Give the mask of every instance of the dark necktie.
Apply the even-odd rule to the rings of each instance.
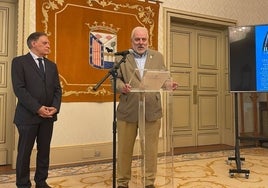
[[[37,59],[39,63],[39,68],[41,72],[43,75],[44,77],[45,73],[44,66],[43,65],[42,58],[37,58]]]

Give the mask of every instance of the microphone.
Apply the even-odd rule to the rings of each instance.
[[[133,52],[133,50],[132,49],[128,49],[128,50],[114,53],[115,56],[124,56]]]

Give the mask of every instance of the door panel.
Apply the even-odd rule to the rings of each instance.
[[[222,68],[220,62],[222,46],[222,33],[216,30],[198,27],[199,28],[182,25],[172,25],[170,32],[170,46],[171,56],[170,69],[172,73],[172,77],[179,82],[179,89],[174,92],[173,96],[173,146],[176,147],[195,146],[217,144],[221,144],[221,134],[220,130],[223,123],[224,113],[219,111],[225,108],[218,106],[224,98],[222,94],[221,80],[222,76]]]
[[[172,53],[171,58],[172,62],[171,66],[177,66],[186,67],[190,67],[191,65],[190,57],[191,51],[190,47],[191,39],[191,33],[189,32],[178,32],[174,31],[171,35],[171,51]],[[178,52],[180,53],[177,53]]]
[[[204,31],[196,31],[197,33],[197,44],[196,44],[198,49],[196,54],[198,58],[197,60],[198,66],[198,68],[209,69],[217,69],[218,67],[217,54],[218,56],[217,46],[218,48],[217,44],[219,40],[218,37],[219,37],[217,34],[213,33],[215,35],[208,35],[211,33],[204,33]]]
[[[173,79],[179,81],[179,89],[173,93],[173,119],[172,123],[173,127],[173,147],[186,146],[190,146],[195,145],[196,141],[195,130],[193,126],[195,124],[193,102],[193,89],[192,91],[193,83],[193,65],[192,67],[193,60],[191,55],[195,49],[192,44],[194,39],[193,34],[191,30],[183,29],[175,27],[176,28],[171,28],[170,39],[171,43],[170,48],[170,53],[171,57],[170,66],[171,72]]]
[[[217,102],[218,100],[216,95],[201,95],[200,94],[199,99],[198,108],[199,106],[198,113],[199,111],[198,118],[198,130],[201,131],[214,130],[214,131],[218,129],[218,119]]]

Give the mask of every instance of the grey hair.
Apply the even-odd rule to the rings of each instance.
[[[148,30],[146,27],[138,26],[134,28],[131,33],[131,39],[133,39],[134,35],[137,30],[142,30],[146,31],[147,35],[147,37],[149,37]]]
[[[27,41],[27,45],[30,50],[32,47],[32,43],[33,41],[37,41],[41,36],[47,36],[47,34],[43,32],[36,32],[32,33],[28,36]]]

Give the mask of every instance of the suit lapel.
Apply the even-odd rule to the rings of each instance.
[[[27,62],[29,62],[30,66],[33,67],[34,70],[38,72],[39,70],[39,69],[35,61],[29,52],[27,55]]]
[[[153,54],[149,49],[148,52],[145,65],[144,69],[150,69],[152,67],[153,59],[154,55]],[[126,57],[129,58],[128,61],[131,65],[133,67],[133,71],[138,68],[135,60],[133,55],[130,55]],[[141,81],[142,79],[138,70],[137,72],[136,70],[135,75],[137,78],[137,79]]]
[[[149,69],[153,66],[150,65],[153,63],[152,58],[153,60],[153,55],[149,49],[148,52],[145,65],[145,69]]]
[[[30,53],[27,54],[27,60],[28,58],[27,62],[28,60],[31,67],[32,66],[34,70],[38,73],[41,78],[43,79],[43,75],[40,70],[35,61]],[[45,64],[45,70],[47,66]]]

